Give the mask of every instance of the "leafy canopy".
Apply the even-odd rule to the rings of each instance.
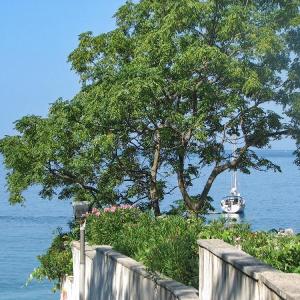
[[[248,174],[252,168],[263,170],[280,168],[255,152],[255,148],[269,148],[272,141],[291,135],[298,143],[298,164],[300,155],[300,136],[299,131],[300,113],[299,98],[300,76],[299,45],[300,30],[299,0],[282,1],[246,0],[242,1],[190,0],[142,0],[138,2],[127,1],[115,14],[116,27],[113,31],[95,36],[89,31],[80,35],[78,47],[70,54],[69,59],[74,71],[79,74],[82,84],[82,90],[70,101],[60,99],[51,106],[47,117],[27,116],[16,122],[17,135],[3,138],[0,144],[0,150],[5,159],[5,164],[9,171],[7,179],[11,203],[23,202],[22,192],[33,184],[40,184],[42,197],[49,197],[58,192],[60,198],[73,198],[93,202],[100,206],[109,203],[148,201],[156,214],[160,213],[159,202],[175,187],[179,188],[186,206],[193,211],[202,211],[209,208],[209,192],[216,177],[226,170],[238,169]],[[236,153],[229,154],[225,150],[235,135],[239,145]],[[172,174],[177,175],[177,185],[173,187],[165,179]],[[191,195],[189,191],[194,182],[200,187],[197,195]],[[194,179],[199,177],[204,168],[208,170],[201,185]]]

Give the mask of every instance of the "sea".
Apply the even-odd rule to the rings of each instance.
[[[26,201],[25,206],[12,206],[8,204],[8,196],[5,185],[5,170],[0,160],[0,284],[0,300],[50,300],[59,299],[59,294],[51,291],[52,284],[48,282],[26,284],[29,275],[38,264],[37,256],[46,251],[57,228],[67,229],[73,213],[70,201],[63,201],[55,199],[51,201],[40,199],[37,186],[25,192]],[[283,228],[292,228],[296,233],[300,233],[300,169],[294,165],[292,151],[272,150],[260,153],[282,167],[282,173],[252,171],[250,175],[238,174],[239,191],[246,200],[246,206],[244,215],[235,217],[241,222],[250,223],[253,230],[267,230]],[[208,217],[210,219],[221,217],[219,203],[222,198],[230,193],[231,175],[228,171],[217,178],[210,194],[214,198],[215,214]],[[180,192],[176,189],[172,194],[167,196],[162,205],[162,209],[168,209],[175,199],[180,199]],[[199,180],[194,182],[194,186],[191,192],[198,193],[207,176],[205,171],[200,176]],[[168,181],[175,184],[175,178],[171,176]]]

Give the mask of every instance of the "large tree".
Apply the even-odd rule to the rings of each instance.
[[[209,207],[209,192],[216,177],[224,171],[234,169],[249,173],[252,168],[281,170],[278,166],[256,153],[253,149],[270,147],[273,141],[289,136],[299,140],[299,88],[300,83],[299,42],[300,30],[299,0],[277,1],[165,0],[142,0],[138,2],[127,1],[116,13],[116,30],[95,36],[90,32],[80,34],[79,45],[68,57],[73,69],[79,74],[83,88],[72,101],[59,100],[51,106],[48,118],[28,116],[16,122],[19,135],[2,138],[0,145],[9,172],[7,179],[12,202],[23,202],[22,193],[29,185],[40,184],[42,196],[50,197],[57,191],[61,198],[72,197],[89,200],[100,205],[117,202],[134,202],[147,199],[156,214],[160,214],[159,201],[174,188],[166,179],[169,174],[176,174],[179,188],[183,199],[188,208],[194,211],[201,211]],[[190,195],[189,188],[207,166],[210,170],[196,195]],[[236,153],[230,154],[224,149],[232,140],[233,136],[237,136],[238,146]]]

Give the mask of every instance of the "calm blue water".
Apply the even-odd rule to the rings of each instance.
[[[4,186],[4,171],[1,165],[0,174],[0,300],[42,300],[59,299],[59,293],[54,294],[51,290],[52,285],[48,283],[33,283],[26,287],[25,284],[28,276],[38,264],[36,256],[44,252],[48,247],[53,235],[53,231],[58,227],[67,228],[67,224],[71,217],[72,213],[72,209],[69,202],[55,201],[47,201],[39,199],[36,189],[32,189],[26,193],[28,201],[25,207],[13,206],[8,206],[8,198]]]
[[[72,215],[72,210],[69,202],[40,200],[36,189],[32,189],[26,193],[27,199],[26,207],[14,206],[9,206],[7,202],[7,194],[5,190],[4,171],[2,166],[0,172],[0,251],[0,300],[41,300],[59,299],[59,295],[51,293],[51,284],[45,283],[34,283],[26,287],[24,285],[28,276],[37,264],[36,256],[46,250],[51,240],[53,231],[59,226],[66,227]],[[240,191],[247,201],[245,211],[244,220],[252,224],[252,228],[266,230],[282,227],[292,227],[296,232],[300,232],[300,170],[293,163],[291,152],[275,151],[267,155],[282,167],[283,173],[261,172],[254,171],[251,175],[239,175]],[[219,177],[216,181],[211,194],[215,199],[215,208],[219,211],[219,200],[229,192],[230,188],[231,178],[228,172]],[[163,208],[167,208],[172,200],[180,198],[180,192],[176,191],[163,202]],[[197,184],[201,185],[206,177],[205,173],[193,189],[197,191]],[[175,181],[175,177],[170,177],[169,182]]]
[[[295,232],[300,232],[300,168],[293,164],[294,158],[291,151],[274,151],[259,152],[275,163],[281,166],[282,173],[252,171],[250,175],[238,174],[238,183],[239,191],[246,201],[245,214],[240,220],[251,224],[253,230],[266,230],[282,228],[293,228]],[[210,194],[214,200],[213,206],[215,207],[216,212],[220,212],[220,201],[223,197],[228,195],[231,187],[231,173],[225,172],[216,179]],[[190,192],[199,193],[208,175],[204,174],[195,182]],[[180,198],[180,192],[177,190],[163,202],[163,208],[167,209],[171,200]],[[175,184],[176,178],[172,177],[169,180]],[[210,218],[220,217],[219,214]]]

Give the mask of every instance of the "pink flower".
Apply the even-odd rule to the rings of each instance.
[[[119,209],[130,209],[134,208],[134,206],[127,204],[121,204],[123,205],[117,206],[116,205],[104,208],[104,212],[110,212],[112,213]]]
[[[127,204],[124,204],[119,207],[122,209],[130,209],[135,208],[131,205]]]
[[[116,206],[110,206],[112,207],[108,207],[104,208],[104,212],[114,212],[119,208]]]
[[[111,212],[115,212],[117,209],[117,207],[116,206],[112,206],[110,209]]]
[[[96,214],[100,211],[96,208],[93,208],[92,210],[92,214]]]
[[[99,215],[100,217],[100,211],[96,208],[92,208],[92,212],[87,215],[93,215],[98,217]]]

